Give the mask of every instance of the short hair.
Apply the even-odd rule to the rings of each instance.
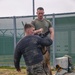
[[[38,7],[37,10],[44,10],[44,8],[42,7]]]
[[[29,29],[27,28],[35,27],[31,24],[25,24],[24,26],[24,30]]]

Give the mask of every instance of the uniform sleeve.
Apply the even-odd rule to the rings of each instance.
[[[48,46],[52,45],[53,42],[50,38],[46,37],[44,38],[40,38],[40,39],[39,43],[43,46]]]
[[[47,21],[49,24],[49,28],[52,27],[52,24],[50,20],[47,20]]]
[[[35,22],[34,19],[31,23],[35,28]]]
[[[20,61],[22,53],[21,52],[19,47],[19,43],[18,43],[15,49],[14,54],[14,65],[16,69],[20,69]]]

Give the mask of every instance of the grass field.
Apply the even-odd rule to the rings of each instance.
[[[21,72],[17,72],[13,67],[12,69],[10,68],[4,69],[6,68],[0,68],[0,75],[27,75],[26,70],[27,69],[21,69]],[[52,71],[53,74],[56,72]]]
[[[12,68],[0,68],[0,75],[27,75],[26,70],[27,69],[23,68],[22,67],[21,72],[17,72],[16,69]],[[75,75],[75,69],[73,73],[68,73],[64,75]],[[57,74],[56,73],[56,71],[52,70],[53,75]]]
[[[26,72],[25,68],[24,70],[23,68],[21,72],[18,72],[14,69],[0,69],[0,75],[27,75]]]

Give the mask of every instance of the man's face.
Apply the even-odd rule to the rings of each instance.
[[[29,33],[30,35],[34,35],[34,31],[35,29],[36,28],[33,27],[29,28]]]
[[[42,20],[43,19],[44,11],[45,10],[37,10],[37,15],[38,19]]]

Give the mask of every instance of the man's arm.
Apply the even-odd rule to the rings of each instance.
[[[52,45],[53,41],[48,37],[44,37],[46,38],[41,38],[40,41],[39,41],[42,46],[48,46]]]
[[[51,24],[50,20],[48,20],[46,21],[50,24],[49,25],[50,37],[52,40],[53,42],[54,38],[54,28],[52,26],[52,22]]]
[[[41,28],[36,30],[35,29],[34,34],[39,34],[43,32],[43,28]],[[33,20],[31,23],[35,28],[35,21],[37,20]]]
[[[43,28],[41,28],[39,29],[34,31],[34,34],[41,34],[43,32]]]
[[[53,42],[54,39],[54,28],[52,27],[49,28],[50,32],[50,37]]]
[[[14,64],[17,71],[20,72],[21,71],[20,66],[20,59],[22,54],[21,53],[17,47],[17,45],[14,53]]]

